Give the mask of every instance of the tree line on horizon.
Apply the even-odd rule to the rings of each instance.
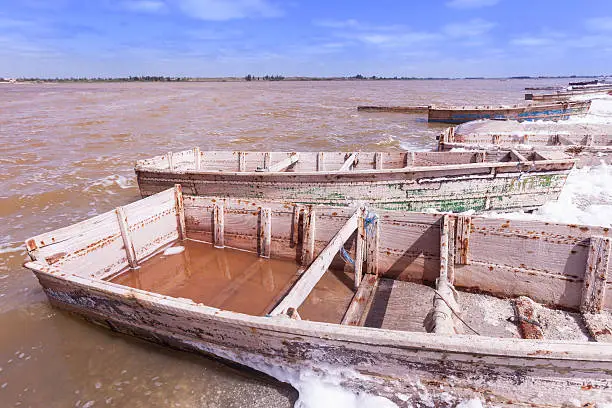
[[[224,81],[228,80],[233,81],[238,81],[243,80],[248,82],[261,80],[268,81],[297,80],[371,80],[438,80],[461,79],[488,79],[485,77],[465,77],[461,78],[441,77],[392,76],[394,77],[378,76],[374,75],[370,76],[359,74],[351,76],[327,77],[286,77],[282,75],[273,75],[257,76],[249,74],[244,77],[186,77],[152,76],[148,75],[144,76],[112,77],[72,77],[58,78],[22,77],[13,79],[19,82],[171,82],[194,81],[215,80]],[[505,77],[508,79],[550,79],[573,78],[599,78],[606,75],[570,75],[568,76],[515,76]],[[0,77],[0,82],[9,82],[11,79]]]

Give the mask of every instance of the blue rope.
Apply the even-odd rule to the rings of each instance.
[[[371,236],[374,232],[375,223],[378,219],[378,218],[377,214],[373,213],[368,213],[364,220],[364,225],[366,230],[366,234]]]
[[[344,247],[341,247],[340,253],[345,262],[352,264],[354,267],[355,263],[354,261],[345,249]]]

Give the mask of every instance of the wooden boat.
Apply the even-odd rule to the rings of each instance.
[[[444,211],[533,209],[557,198],[574,163],[573,159],[566,157],[552,159],[538,152],[518,156],[511,152],[500,152],[490,155],[473,152],[442,153],[438,152],[318,152],[246,152],[214,151],[204,152],[196,148],[187,151],[172,153],[137,162],[135,168],[141,195],[145,197],[180,183],[187,194],[194,195],[276,199],[313,204],[346,205],[356,200],[364,200],[377,208],[421,211],[432,208]]]
[[[357,109],[358,111],[369,112],[379,112],[402,113],[414,114],[417,113],[425,113],[429,110],[429,106],[425,106],[419,105],[421,106],[358,106]]]
[[[612,164],[612,134],[607,132],[595,133],[585,128],[579,133],[568,131],[557,131],[553,133],[548,130],[544,132],[524,130],[517,131],[517,129],[512,128],[488,131],[487,128],[496,128],[497,126],[487,126],[483,124],[484,132],[469,131],[451,127],[442,132],[438,139],[438,151],[450,151],[454,149],[462,149],[486,151],[491,155],[500,150],[514,149],[519,153],[525,155],[532,151],[547,152],[549,158],[569,156],[576,158],[579,166],[599,164],[603,160]],[[560,153],[562,156],[555,156],[555,152]]]
[[[492,106],[474,107],[440,107],[430,106],[428,112],[428,121],[442,123],[459,124],[475,120],[484,119],[507,120],[527,121],[542,120],[563,120],[567,119],[571,116],[577,116],[587,114],[592,101],[581,101],[555,102],[552,103],[521,106],[517,105],[513,106],[504,106],[496,107]]]
[[[543,407],[579,406],[602,407],[612,402],[612,346],[612,304],[611,241],[609,228],[485,218],[476,216],[404,212],[343,207],[313,206],[271,201],[183,195],[179,186],[63,229],[44,233],[25,241],[32,261],[25,264],[37,277],[51,303],[110,329],[184,350],[219,357],[266,372],[310,370],[321,372],[340,367],[344,388],[381,395],[403,405],[453,407],[462,400],[477,398],[489,405],[501,407],[520,406]],[[253,252],[253,265],[230,271],[185,251],[179,255],[163,255],[172,246],[200,246],[215,254],[234,248]],[[338,276],[349,294],[338,297],[325,291],[313,300],[312,295],[329,276]],[[278,283],[265,270],[267,262],[291,261],[290,279]],[[167,294],[177,287],[189,290],[199,275],[211,269],[200,288],[209,289],[210,296],[202,300],[196,290],[189,296]],[[264,292],[242,287],[252,281],[267,288],[270,304],[256,307],[249,297]],[[163,273],[158,292],[138,288],[146,285],[156,264]],[[230,299],[236,300],[230,309],[212,304]],[[214,286],[225,276],[239,272],[222,286]],[[316,308],[322,318],[308,317],[308,308]],[[340,307],[340,315],[324,315]]]
[[[578,87],[572,87],[572,89],[567,89],[548,94],[541,94],[525,93],[525,100],[529,100],[539,102],[543,102],[566,101],[576,96],[605,93],[612,90],[612,84],[599,84],[595,85]]]

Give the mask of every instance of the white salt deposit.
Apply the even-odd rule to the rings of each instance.
[[[179,254],[183,252],[184,252],[185,248],[182,246],[175,246],[173,247],[167,248],[162,254],[166,256]]]
[[[533,220],[540,220],[554,222],[591,225],[608,227],[612,227],[612,166],[603,164],[593,167],[587,167],[572,170],[558,200],[547,203],[539,209],[530,214],[519,212],[501,214],[497,213],[489,213],[483,215],[498,218]]]

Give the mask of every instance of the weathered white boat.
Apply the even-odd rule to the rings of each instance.
[[[612,132],[611,125],[592,126],[580,125],[557,129],[552,129],[541,126],[537,126],[526,128],[522,126],[500,126],[494,121],[481,121],[458,127],[450,127],[443,131],[438,140],[438,151],[450,151],[454,149],[462,149],[484,151],[494,155],[496,151],[505,151],[509,149],[514,149],[521,154],[526,155],[533,151],[543,152],[552,158],[555,151],[563,157],[568,156],[576,158],[579,166],[597,164],[603,160],[612,163]]]
[[[581,101],[553,102],[544,104],[537,104],[522,106],[518,105],[510,106],[453,106],[449,107],[435,106],[429,106],[428,111],[428,122],[433,122],[455,124],[459,124],[482,119],[525,121],[531,121],[550,120],[555,121],[562,120],[566,120],[574,116],[586,115],[590,108],[591,100]]]
[[[24,265],[35,273],[52,304],[114,330],[178,348],[220,357],[264,371],[270,366],[323,371],[331,367],[343,367],[343,386],[384,396],[399,403],[420,406],[452,407],[464,399],[478,398],[494,406],[563,407],[568,406],[602,407],[612,402],[612,345],[611,318],[612,301],[609,228],[504,220],[461,215],[415,213],[343,207],[313,206],[268,201],[183,196],[179,186],[66,228],[42,234],[25,241],[32,260]],[[275,284],[271,277],[261,277],[270,292],[271,303],[257,312],[247,301],[246,314],[211,306],[208,301],[153,292],[116,283],[124,274],[139,273],[138,279],[147,280],[148,264],[157,264],[182,287],[193,287],[193,277],[210,267],[200,258],[190,260],[186,255],[163,256],[162,250],[176,244],[187,246],[228,247],[255,252],[260,258],[259,264],[279,259],[296,260],[303,268],[291,271],[292,280]],[[344,304],[328,294],[312,301],[311,296],[327,275],[339,274],[352,291]],[[240,288],[246,281],[258,281],[251,265],[213,293],[215,299],[247,296]],[[342,303],[345,311],[331,323],[308,320],[304,309],[309,302],[325,312]],[[181,262],[192,267],[175,268]],[[166,268],[169,258],[175,267]]]
[[[557,198],[574,163],[569,156],[552,158],[541,152],[519,155],[509,151],[484,154],[477,152],[349,152],[301,152],[257,152],[203,151],[196,149],[168,154],[137,162],[135,167],[139,188],[143,197],[156,193],[180,183],[187,194],[211,196],[277,199],[312,204],[346,205],[356,200],[366,201],[375,208],[420,211],[435,209],[440,211],[497,210],[533,209]]]

